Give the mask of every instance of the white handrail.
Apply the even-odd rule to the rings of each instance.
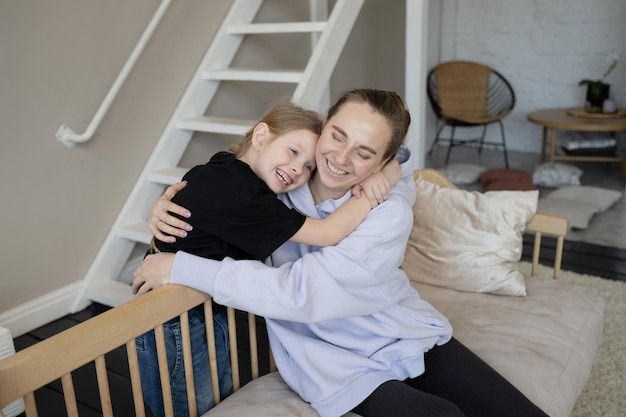
[[[62,124],[56,132],[56,138],[70,148],[74,147],[76,143],[83,143],[91,139],[101,122],[120,89],[154,31],[171,2],[171,0],[163,0],[151,20],[112,86],[92,119],[86,130],[81,134],[75,133],[69,126]]]

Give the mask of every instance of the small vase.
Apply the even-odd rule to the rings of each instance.
[[[587,87],[586,102],[585,110],[589,112],[603,112],[603,104],[605,100],[609,98],[610,85],[598,81],[588,83]]]
[[[606,99],[603,103],[603,112],[606,113],[616,113],[617,111],[617,107],[615,101],[611,99]]]

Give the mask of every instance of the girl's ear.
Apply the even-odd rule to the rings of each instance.
[[[262,147],[265,141],[269,135],[269,126],[264,122],[259,122],[254,128],[252,134],[252,145],[256,150]]]

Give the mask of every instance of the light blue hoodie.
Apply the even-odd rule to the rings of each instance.
[[[435,345],[446,343],[451,338],[452,329],[447,319],[420,296],[410,285],[406,275],[400,268],[406,244],[412,225],[412,205],[415,199],[415,188],[410,160],[402,164],[404,178],[392,188],[388,200],[374,209],[355,231],[336,246],[321,248],[287,242],[271,256],[273,268],[257,261],[235,261],[227,258],[222,263],[178,252],[171,273],[171,282],[190,286],[211,294],[218,303],[231,306],[266,317],[272,351],[281,376],[291,388],[312,405],[322,417],[343,415],[360,403],[385,381],[415,377],[424,372],[423,354]],[[324,218],[350,197],[350,192],[338,200],[327,200],[315,207],[309,188],[304,186],[282,197],[287,205],[295,207],[310,217]]]

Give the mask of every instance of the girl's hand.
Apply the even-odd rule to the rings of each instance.
[[[146,256],[138,268],[134,271],[133,276],[132,290],[133,294],[139,295],[143,294],[164,284],[168,284],[171,271],[175,257],[175,253],[168,253],[162,252],[160,253]]]
[[[172,215],[169,212],[175,213],[188,219],[191,215],[188,210],[170,201],[175,195],[187,185],[187,181],[183,181],[167,188],[164,193],[153,205],[150,210],[148,218],[149,227],[156,239],[168,243],[172,243],[176,241],[175,235],[183,238],[187,236],[187,231],[192,231],[192,226]]]
[[[360,183],[353,187],[352,192],[355,197],[360,198],[363,193],[365,197],[369,202],[372,209],[374,208],[387,199],[390,186],[388,180],[382,172],[379,172],[371,175]]]
[[[394,159],[385,165],[382,171],[371,175],[359,184],[354,186],[352,192],[358,198],[360,198],[362,193],[364,193],[372,208],[374,208],[388,198],[390,188],[398,182],[402,175],[402,169],[396,159]]]

